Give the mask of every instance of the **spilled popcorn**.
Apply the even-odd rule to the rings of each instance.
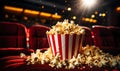
[[[48,50],[44,52],[41,52],[41,50],[37,49],[35,53],[31,53],[31,55],[27,57],[26,62],[27,60],[27,65],[32,64],[37,64],[35,63],[43,64],[48,63],[49,65],[50,66],[56,68],[60,68],[73,69],[82,65],[86,64],[90,66],[107,67],[105,66],[110,67],[114,68],[113,67],[117,68],[115,67],[119,68],[120,66],[120,54],[116,56],[113,56],[108,53],[105,53],[97,47],[95,46],[90,46],[86,45],[88,46],[84,47],[81,54],[77,54],[79,55],[76,57],[73,56],[73,58],[69,60],[60,60],[60,56],[59,53],[55,56],[53,56],[50,48],[48,48]],[[23,53],[21,53],[21,57],[24,58],[25,54]]]

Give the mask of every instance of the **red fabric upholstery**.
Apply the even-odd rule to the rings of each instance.
[[[92,27],[92,32],[93,34],[92,35],[94,39],[94,44],[97,46],[102,48],[103,47],[114,47],[115,46],[114,42],[115,43],[111,32],[108,28],[104,26],[95,25],[93,26]]]
[[[8,56],[15,55],[20,55],[20,53],[24,53],[28,55],[29,55],[33,52],[35,51],[31,49],[27,49],[20,47],[22,48],[18,47],[20,48],[16,48],[12,47],[14,48],[10,47],[8,48],[0,48],[0,57]]]
[[[26,36],[27,30],[26,26],[25,26],[21,24],[17,24],[19,25],[18,30],[18,47],[25,47],[26,49],[26,38],[27,34]]]
[[[116,48],[115,47],[116,41],[114,41],[113,35],[111,31],[108,27],[104,26],[102,26],[96,25],[92,27],[92,34],[94,41],[94,45],[100,47],[100,49],[101,49],[105,52],[107,52],[113,55],[115,55],[119,54],[120,49]]]
[[[13,55],[15,56],[8,56],[0,58],[0,61],[3,62],[10,60],[19,59],[24,59],[19,56],[21,55],[15,55],[17,56]]]
[[[93,39],[91,33],[91,29],[87,27],[83,26],[81,27],[85,30],[85,34],[83,38],[83,44],[82,42],[83,46],[86,46],[87,44],[90,45],[94,45]]]
[[[6,23],[0,23],[0,47],[9,47],[14,46],[12,47],[17,47],[17,33],[18,35],[17,30],[17,24],[12,24],[14,23],[9,24],[8,22]]]
[[[5,47],[3,48],[8,47],[26,47],[26,43],[25,45],[26,41],[26,27],[23,25],[18,23],[6,22],[1,22],[0,25],[0,47]]]
[[[39,25],[35,25],[37,26],[31,26],[29,29],[29,33],[30,37],[29,38],[30,48],[34,49],[34,50],[42,48],[48,48],[49,47],[46,33],[47,30],[50,30],[50,28],[45,26]]]
[[[23,25],[19,23],[9,22],[0,22],[0,57],[11,55],[18,55],[22,52],[26,52],[27,54],[27,51],[30,55],[30,52],[34,52],[33,51],[27,50],[26,45],[26,27]]]
[[[119,48],[120,50],[120,28],[118,27],[110,26],[108,27],[110,31],[111,31],[114,38],[115,44],[115,48]]]

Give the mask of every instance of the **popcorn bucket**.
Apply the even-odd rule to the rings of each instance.
[[[82,33],[81,35],[73,34],[72,35],[68,34],[48,34],[47,36],[50,48],[52,49],[52,52],[54,56],[58,53],[60,54],[60,58],[61,60],[70,59],[74,56],[76,57],[80,50],[81,50],[82,46]]]

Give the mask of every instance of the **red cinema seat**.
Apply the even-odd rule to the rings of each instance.
[[[94,39],[94,44],[99,47],[101,48],[104,47],[114,47],[115,46],[113,36],[111,32],[106,26],[95,25],[93,26],[92,27],[92,32],[93,34],[92,35]]]
[[[27,50],[26,45],[26,27],[23,25],[19,23],[9,22],[0,22],[0,57],[4,56],[13,55],[19,55],[21,52],[25,52],[28,53],[26,52],[30,50]]]
[[[90,45],[94,45],[93,38],[92,39],[91,29],[88,27],[83,26],[81,27],[85,30],[85,34],[83,38],[83,43],[82,44],[83,46]]]
[[[18,25],[16,24],[6,22],[8,23],[3,22],[5,23],[0,23],[0,47],[5,47],[3,48],[12,47],[18,47],[17,42],[18,44],[17,39],[18,35],[17,37],[18,34],[17,29],[18,29]]]
[[[107,26],[94,25],[93,27],[92,25],[92,36],[94,41],[94,45],[97,46],[105,52],[109,52],[111,54],[115,55],[119,53],[120,52],[116,52],[117,49],[113,48],[115,47],[115,43],[112,33],[108,28]]]
[[[48,48],[49,46],[47,38],[46,31],[50,30],[50,28],[46,26],[40,25],[33,25],[35,26],[31,26],[29,29],[29,37],[30,35],[29,40],[30,48],[35,50],[38,49],[44,48]]]
[[[112,34],[114,38],[115,44],[115,48],[119,48],[120,50],[120,28],[118,27],[112,26],[107,27],[109,28],[112,33]]]

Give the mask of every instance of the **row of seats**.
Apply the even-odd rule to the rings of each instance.
[[[29,27],[31,28],[25,28],[27,27],[20,23],[6,22],[1,22],[0,25],[0,50],[0,56],[3,56],[4,54],[4,53],[1,53],[1,52],[5,52],[7,51],[5,50],[9,51],[8,50],[12,52],[8,53],[9,54],[13,54],[15,53],[11,51],[15,51],[19,53],[18,54],[22,51],[25,50],[24,52],[28,53],[29,52],[36,50],[36,49],[47,48],[49,47],[46,34],[46,31],[50,30],[50,28],[46,26],[40,25],[36,25]],[[111,26],[106,27],[106,26],[95,25],[91,28],[93,29],[83,26],[82,27],[84,28],[86,33],[85,33],[83,41],[83,46],[89,45],[93,45],[97,46],[106,51],[110,52],[112,48],[115,51],[119,49],[120,45],[120,28]],[[5,54],[5,55],[7,54],[5,53]]]
[[[44,47],[48,48],[49,47],[48,42],[46,36],[46,31],[50,29],[51,28],[44,26],[40,25],[29,27],[31,28],[26,28],[26,26],[24,26],[24,25],[20,23],[10,22],[0,22],[0,57],[12,55],[18,55],[23,52],[24,53],[29,54],[35,50],[41,48],[46,48]]]

